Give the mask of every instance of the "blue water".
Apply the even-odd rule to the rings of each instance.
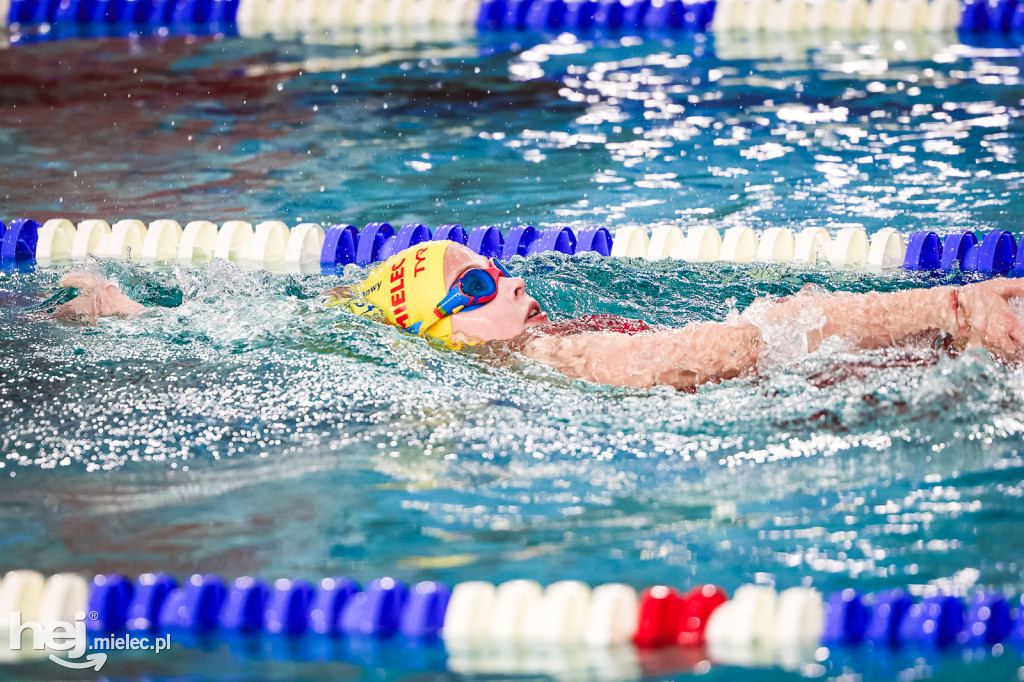
[[[149,304],[178,305],[91,327],[67,326],[17,310],[50,294],[69,266],[0,273],[0,415],[0,568],[245,575],[502,581],[511,578],[687,585],[711,580],[731,590],[746,582],[871,590],[894,586],[1022,590],[1024,374],[975,353],[952,359],[929,350],[812,356],[794,368],[685,393],[614,388],[576,382],[525,361],[441,349],[317,307],[316,293],[360,278],[359,268],[323,275],[249,272],[220,261],[200,268],[147,268],[111,261],[88,264]],[[774,38],[548,40],[494,37],[396,42],[394,36],[309,38],[142,39],[38,43],[0,51],[0,206],[4,217],[232,219],[368,223],[606,225],[896,227],[901,230],[1007,229],[1019,235],[1022,121],[1021,51],[1011,45],[963,46],[952,36],[790,43]],[[545,256],[511,263],[555,319],[602,311],[673,325],[722,317],[762,295],[792,293],[808,282],[849,290],[896,289],[955,281],[932,276]],[[436,649],[414,652],[349,642],[309,643],[196,643],[159,656],[111,658],[109,678],[253,679],[457,677],[466,673]],[[719,679],[823,677],[1016,679],[1020,658],[1009,646],[1002,654],[835,651],[825,662],[808,653],[794,667],[769,657],[762,668],[711,667]],[[636,675],[673,676],[697,667],[692,653],[646,653]],[[64,672],[42,662],[7,668],[0,676],[49,680]],[[609,671],[576,669],[575,678],[606,679]]]

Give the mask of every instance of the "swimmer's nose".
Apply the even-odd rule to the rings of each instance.
[[[519,277],[511,277],[509,279],[514,288],[513,293],[516,299],[522,298],[525,294],[525,280]]]

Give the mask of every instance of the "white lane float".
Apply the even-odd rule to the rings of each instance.
[[[722,239],[718,230],[705,226],[691,228],[687,233],[685,238],[674,246],[670,254],[671,258],[692,262],[714,262],[719,260],[722,248]]]
[[[819,32],[828,29],[830,25],[831,17],[840,12],[839,0],[818,0],[817,2],[813,2],[809,5],[806,17],[806,27],[808,31]]]
[[[839,11],[833,14],[828,28],[835,31],[850,32],[856,32],[864,30],[868,12],[868,5],[867,0],[840,0],[838,4]]]
[[[546,588],[542,599],[531,607],[523,621],[519,639],[526,642],[540,642],[570,644],[580,644],[587,622],[587,614],[590,601],[590,587],[579,581],[566,580],[553,583]]]
[[[162,219],[151,222],[145,236],[141,249],[141,261],[150,263],[161,262],[168,262],[173,260],[178,256],[183,230],[178,220]]]
[[[44,265],[52,262],[61,261],[70,259],[76,233],[74,225],[68,219],[51,219],[42,225],[38,232],[36,251],[36,261]]]
[[[611,257],[622,257],[639,258],[646,257],[649,250],[650,239],[645,229],[638,226],[627,226],[616,231],[611,252]]]
[[[198,220],[189,222],[186,226],[179,241],[177,259],[178,263],[202,263],[209,262],[214,256],[216,246],[219,236],[216,225],[209,221]]]
[[[749,33],[753,33],[760,32],[765,27],[766,19],[768,13],[774,4],[771,0],[747,0],[742,19],[742,27]]]
[[[37,615],[38,622],[44,626],[59,622],[71,623],[75,621],[77,614],[86,611],[89,593],[89,583],[80,575],[72,573],[58,573],[50,576],[46,581],[39,599]]]
[[[868,8],[865,18],[864,25],[867,30],[873,33],[879,33],[886,29],[890,22],[890,18],[894,9],[894,0],[871,0],[868,4]]]
[[[538,581],[530,580],[511,580],[499,585],[496,590],[492,618],[489,628],[490,640],[496,642],[519,642],[527,614],[543,599],[543,588]]]
[[[657,260],[668,258],[672,250],[684,237],[683,232],[678,227],[670,226],[660,226],[653,229],[645,258],[649,260]]]
[[[758,251],[758,237],[750,227],[734,226],[726,230],[723,240],[720,256],[721,260],[740,263],[752,262],[756,258]]]
[[[756,257],[756,261],[781,263],[793,261],[795,252],[795,240],[791,230],[780,227],[773,227],[767,229],[762,233]]]
[[[484,641],[489,637],[494,619],[496,592],[495,586],[485,581],[468,581],[457,584],[452,592],[445,615],[441,635],[446,644],[467,644]]]
[[[833,241],[825,247],[831,265],[839,269],[862,267],[866,264],[870,248],[867,234],[863,228],[855,227],[847,227],[840,230]]]
[[[803,264],[814,265],[821,258],[827,260],[827,252],[828,246],[831,242],[831,238],[827,231],[819,227],[809,227],[802,230],[795,240],[794,261]]]
[[[321,253],[325,239],[325,230],[321,225],[313,223],[301,223],[290,231],[284,258],[285,265],[292,269],[319,263]]]
[[[712,31],[717,34],[721,34],[738,28],[742,28],[744,24],[744,12],[745,4],[744,0],[719,0],[716,4],[714,13],[711,24]]]
[[[871,236],[869,250],[867,258],[867,265],[873,268],[889,269],[901,266],[904,261],[907,247],[903,235],[893,228],[884,228]]]
[[[99,255],[98,251],[105,247],[105,241],[111,233],[110,225],[106,221],[93,219],[83,221],[78,225],[71,250],[71,259],[76,260],[85,259],[87,255]]]
[[[280,221],[263,221],[256,226],[253,234],[242,246],[239,263],[251,266],[268,268],[282,264],[290,236],[290,232],[286,224]]]
[[[236,262],[245,258],[245,248],[254,233],[253,225],[245,221],[234,220],[225,222],[217,233],[216,241],[213,252],[213,257]]]
[[[783,591],[778,597],[773,635],[776,646],[785,647],[813,646],[820,642],[824,629],[824,604],[821,593],[814,589],[803,587],[795,587]]]
[[[961,4],[960,0],[930,0],[927,22],[927,29],[932,32],[942,32],[955,30],[959,24],[961,17]]]
[[[737,589],[731,600],[726,602],[713,612],[709,618],[705,632],[705,638],[709,645],[731,648],[747,648],[756,642],[769,645],[773,642],[776,619],[778,596],[773,588],[762,585],[744,585]]]
[[[628,644],[637,632],[639,607],[637,591],[628,585],[615,583],[601,584],[592,590],[586,624],[582,634],[582,642],[592,647],[605,647]]]
[[[10,613],[20,613],[20,622],[34,621],[38,622],[40,600],[44,591],[46,580],[41,573],[31,570],[11,570],[6,573],[0,583],[0,630],[7,630],[10,623]]]

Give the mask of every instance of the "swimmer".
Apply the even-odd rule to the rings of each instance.
[[[511,275],[499,261],[486,258],[455,242],[427,242],[406,249],[376,267],[357,286],[332,289],[324,294],[324,305],[399,327],[410,334],[432,338],[454,348],[484,345],[512,350],[555,369],[573,379],[638,388],[666,385],[685,390],[704,383],[751,376],[775,362],[797,359],[828,341],[849,349],[877,349],[915,342],[934,345],[945,343],[958,350],[980,348],[1007,362],[1024,359],[1024,326],[1010,307],[1010,299],[1024,297],[1024,279],[996,279],[960,287],[946,286],[886,293],[830,293],[807,287],[796,295],[780,299],[759,299],[741,314],[722,322],[691,323],[679,328],[660,328],[611,316],[592,316],[565,323],[553,323],[527,291],[524,279]],[[58,317],[89,322],[106,315],[134,315],[144,308],[101,278],[72,273],[63,282],[78,289],[79,296],[55,310]]]

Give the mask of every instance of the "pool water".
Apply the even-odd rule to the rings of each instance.
[[[318,292],[360,279],[359,267],[328,274],[251,272],[220,261],[197,268],[149,268],[107,260],[88,264],[155,308],[139,319],[70,327],[19,309],[49,297],[70,265],[0,272],[0,456],[0,568],[238,575],[504,581],[513,578],[686,585],[714,581],[729,590],[748,582],[873,590],[894,586],[1024,591],[1024,373],[972,352],[953,359],[929,349],[860,353],[820,352],[791,367],[686,393],[575,383],[537,364],[443,349],[317,306]],[[1010,44],[962,45],[956,36],[872,40],[857,35],[782,45],[782,39],[497,36],[395,41],[387,35],[204,39],[152,36],[23,44],[0,52],[0,146],[3,217],[287,221],[564,225],[809,226],[1020,232],[1024,93],[1021,50]],[[555,319],[608,312],[670,326],[723,317],[760,296],[790,294],[810,281],[835,290],[887,290],[960,281],[959,276],[630,260],[544,254],[510,264]],[[108,678],[201,679],[447,678],[473,674],[435,648],[416,652],[335,642],[344,665],[281,641],[197,644],[153,657],[111,657]],[[835,652],[823,662],[811,651],[791,665],[756,658],[759,668],[711,667],[718,680],[858,676],[862,679],[1016,679],[1021,658],[1008,646],[1005,652]],[[635,675],[661,677],[706,670],[685,655],[647,652]],[[0,678],[53,678],[66,672],[43,662],[7,668]],[[573,679],[620,679],[583,657]]]

